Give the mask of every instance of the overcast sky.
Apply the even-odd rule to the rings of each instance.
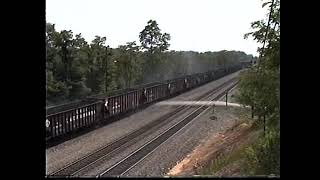
[[[157,21],[161,30],[170,34],[171,37],[169,50],[189,50],[201,52],[209,51],[232,50],[236,50],[243,51],[249,54],[257,55],[257,47],[262,45],[257,44],[252,38],[247,40],[243,39],[243,35],[250,31],[250,23],[257,20],[266,19],[267,9],[262,9],[262,0],[46,0],[46,21],[55,24],[56,30],[72,30],[74,34],[81,33],[88,43],[92,41],[95,35],[103,36],[107,37],[107,44],[114,48],[131,41],[139,42],[139,34],[146,25],[148,20],[152,19]]]

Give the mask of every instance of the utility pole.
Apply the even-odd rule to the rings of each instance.
[[[252,120],[254,117],[254,106],[252,104],[251,108],[252,112]]]
[[[265,119],[265,114],[263,115],[264,125],[264,135],[265,137],[266,126],[265,122],[266,124]]]
[[[265,137],[266,125],[266,118],[265,120],[266,116],[265,118],[266,114],[266,110],[267,108],[265,105],[263,117],[264,123],[264,135]]]
[[[212,114],[214,114],[215,104],[213,104],[212,107]]]
[[[108,54],[109,56],[108,51],[108,47],[110,46],[107,46],[106,49],[105,64],[105,92],[107,95],[107,78],[108,74],[107,72],[107,68]]]
[[[227,104],[228,94],[228,90],[226,93],[226,106],[227,108]]]

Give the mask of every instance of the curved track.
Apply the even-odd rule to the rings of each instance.
[[[73,162],[59,170],[52,173],[48,176],[74,176],[82,171],[88,170],[93,167],[98,163],[100,163],[108,159],[122,151],[127,147],[133,144],[147,136],[153,132],[157,129],[171,121],[173,119],[183,114],[192,107],[180,106],[171,112],[146,125],[139,129],[118,139],[112,142],[92,153],[74,162]],[[150,148],[153,149],[160,145],[160,140],[167,139],[175,133],[174,129],[175,130],[180,129],[193,119],[199,112],[199,114],[206,108],[200,107],[195,111],[188,115],[185,120],[180,122],[179,125],[172,127],[166,131],[160,136],[158,140],[154,139],[150,145],[145,144],[142,148],[144,150],[138,152],[139,158],[137,158],[137,153],[134,157],[133,154],[125,160],[121,161],[122,163],[118,164],[115,168],[121,166],[126,167],[129,165],[123,166],[123,163],[132,164],[134,161],[135,163],[137,159],[141,159],[142,154],[144,154],[140,152],[149,152]],[[209,91],[194,100],[202,100],[206,99],[219,91],[229,85],[235,82],[237,78],[233,78],[213,90]],[[111,174],[106,171],[102,176]],[[130,162],[132,163],[128,163],[129,159],[131,159]],[[119,171],[118,169],[115,174]],[[113,175],[115,173],[110,173]]]
[[[201,106],[180,121],[156,137],[151,140],[147,142],[141,147],[121,160],[121,161],[117,163],[103,172],[99,175],[96,177],[106,177],[122,175],[132,168],[151,153],[158,147],[167,140],[172,137],[183,128],[203,112],[210,107],[202,106]],[[225,94],[225,92],[229,90],[237,84],[236,82],[229,87],[221,93],[220,93],[214,98],[210,100],[216,100],[218,99]]]

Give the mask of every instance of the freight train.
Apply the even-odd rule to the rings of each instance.
[[[71,134],[87,128],[98,126],[106,122],[112,121],[112,119],[118,119],[126,114],[137,110],[143,108],[152,103],[175,96],[196,87],[242,69],[250,66],[250,62],[243,62],[238,64],[227,67],[229,68],[222,67],[215,70],[181,77],[169,80],[142,85],[114,92],[111,96],[98,95],[89,97],[80,102],[68,104],[52,108],[47,108],[46,125],[46,141]]]

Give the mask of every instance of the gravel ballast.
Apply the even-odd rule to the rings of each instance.
[[[212,112],[210,108],[201,115],[195,119],[189,124],[182,129],[175,135],[162,144],[154,151],[148,156],[125,174],[123,176],[162,176],[166,175],[169,170],[182,160],[198,145],[207,137],[215,133],[223,132],[225,130],[231,127],[239,119],[237,114],[241,109],[237,107],[216,107],[214,116],[218,117],[215,121],[210,118],[212,116]]]

